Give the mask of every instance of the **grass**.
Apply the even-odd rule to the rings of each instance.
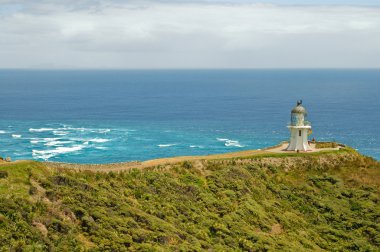
[[[134,169],[117,173],[78,172],[65,169],[53,169],[36,162],[16,163],[0,167],[0,171],[8,171],[8,177],[0,179],[0,251],[44,251],[48,250],[67,251],[219,251],[379,251],[380,243],[379,207],[380,195],[380,163],[374,160],[360,155],[349,147],[336,152],[326,151],[318,153],[275,153],[242,158],[188,161],[170,165],[152,167],[142,170]]]
[[[28,164],[12,164],[5,166],[0,166],[0,171],[7,173],[7,177],[0,179],[1,183],[0,184],[0,193],[1,197],[8,197],[12,196],[21,197],[27,197],[28,195],[29,184],[28,169],[32,167],[32,163]]]

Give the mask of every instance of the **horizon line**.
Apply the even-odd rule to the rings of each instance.
[[[380,67],[298,67],[245,67],[240,67],[242,68],[234,67],[228,68],[224,67],[206,68],[1,68],[0,66],[0,71],[8,70],[12,70],[17,71],[17,70],[28,71],[146,71],[155,71],[155,70],[159,71],[172,70],[211,70],[380,70]]]

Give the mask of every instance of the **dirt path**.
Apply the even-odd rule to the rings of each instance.
[[[76,164],[64,163],[46,162],[47,166],[55,168],[66,168],[78,170],[86,170],[107,172],[112,171],[119,171],[128,170],[136,168],[139,169],[161,165],[166,165],[180,163],[185,161],[206,160],[224,159],[233,158],[253,156],[255,155],[273,153],[291,153],[288,151],[284,151],[288,143],[284,142],[277,146],[271,147],[261,150],[250,150],[235,152],[220,154],[216,154],[201,156],[184,156],[164,158],[150,160],[139,162],[141,161],[126,162],[122,163],[100,164]],[[313,145],[313,150],[309,152],[318,152],[324,150],[339,150],[339,148],[321,149],[316,149]]]
[[[230,153],[220,154],[216,154],[204,156],[184,156],[165,158],[156,159],[139,162],[138,161],[121,163],[101,164],[75,164],[65,163],[45,162],[49,167],[58,168],[67,168],[81,170],[102,171],[106,172],[111,171],[118,171],[127,170],[131,169],[136,168],[140,169],[150,167],[161,165],[165,165],[179,163],[186,161],[203,160],[208,160],[230,158],[239,157],[243,157],[266,153],[266,151],[260,150],[248,150],[246,151],[234,152]]]
[[[2,160],[0,162],[0,166],[6,166],[12,164],[18,164],[27,163],[31,161],[29,160],[18,160],[10,162]]]

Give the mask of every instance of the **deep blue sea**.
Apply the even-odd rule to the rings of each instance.
[[[179,70],[79,71],[54,71],[0,70],[0,156],[10,156],[13,160],[28,159],[85,163],[107,163],[183,155],[202,155],[268,147],[288,139],[289,133],[286,126],[290,120],[290,110],[295,106],[298,99],[302,99],[313,127],[313,136],[318,140],[338,141],[354,147],[362,153],[380,160],[380,70]]]

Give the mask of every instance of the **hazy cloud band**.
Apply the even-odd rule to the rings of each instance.
[[[341,6],[282,6],[258,4],[174,3],[129,2],[128,4],[117,2],[108,3],[99,1],[92,5],[80,1],[70,5],[48,2],[38,5],[30,5],[23,3],[7,3],[3,2],[0,17],[0,68],[241,68],[262,67],[267,68],[290,67],[380,67],[380,8],[375,7]]]

